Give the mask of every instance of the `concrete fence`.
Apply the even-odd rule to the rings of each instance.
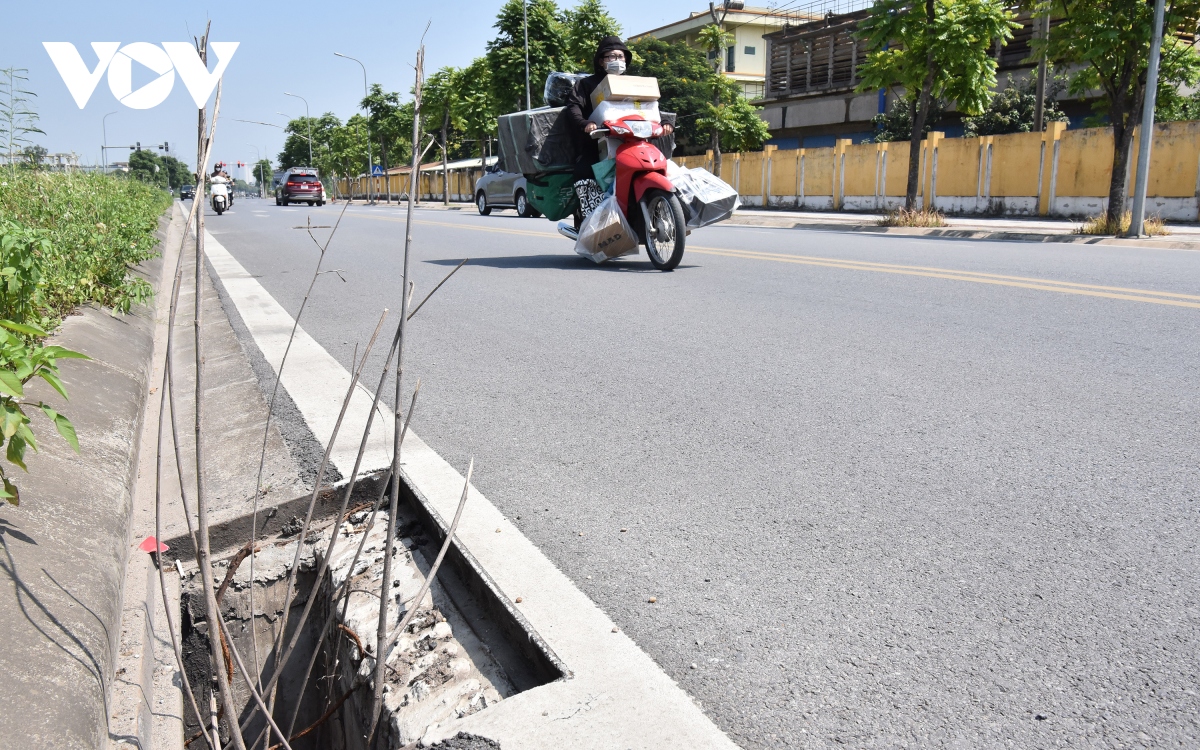
[[[930,133],[920,146],[919,204],[951,213],[1077,217],[1099,214],[1107,208],[1114,145],[1112,128],[1065,130],[1065,123],[1052,123],[1046,132],[950,139],[938,132]],[[783,150],[768,145],[763,151],[723,154],[721,177],[740,192],[744,205],[817,210],[884,211],[904,205],[910,148],[907,142],[853,144],[839,139],[833,147]],[[1200,120],[1156,125],[1150,166],[1147,211],[1166,219],[1200,221]],[[676,158],[684,166],[712,168],[712,154]],[[1137,135],[1125,180],[1127,196],[1132,194],[1132,176],[1136,171]]]
[[[1046,132],[950,139],[934,131],[921,143],[919,204],[949,213],[1036,216],[1081,217],[1099,214],[1107,208],[1114,145],[1112,128],[1065,129],[1065,123],[1052,123]],[[910,148],[907,142],[853,144],[850,140],[840,140],[833,147],[781,150],[769,145],[762,151],[723,154],[721,178],[738,190],[744,205],[817,210],[884,211],[904,205]],[[1200,120],[1156,124],[1150,166],[1147,213],[1178,221],[1200,221]],[[474,185],[484,171],[478,166],[449,170],[451,201],[472,202]],[[421,168],[419,200],[441,200],[442,191],[441,164],[427,164]],[[372,192],[380,196],[386,188],[395,199],[407,194],[409,175],[394,174],[373,179]],[[367,189],[366,177],[340,181],[341,192],[363,198]],[[712,168],[712,154],[675,158],[683,166]],[[1128,206],[1137,159],[1137,134],[1125,180]]]

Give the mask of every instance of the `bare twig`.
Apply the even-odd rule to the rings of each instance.
[[[409,321],[433,295],[447,281],[464,265],[468,262],[469,258],[465,258],[440,282],[436,285],[426,297],[409,313],[408,317]]]
[[[432,584],[448,550],[452,543],[463,511],[468,497],[473,467],[473,459],[470,460],[461,497],[454,517],[439,552],[411,606],[396,629],[386,642],[386,649],[381,649],[378,658],[382,662],[394,646],[396,641],[403,632],[412,618],[420,603]]]
[[[253,699],[263,713],[270,727],[274,730],[281,741],[281,746],[287,750],[292,750],[287,739],[267,708],[261,694],[256,688],[251,675],[247,670],[234,644],[230,643],[229,647],[238,669]],[[218,612],[217,622],[221,633],[228,639],[230,638],[226,624]],[[241,735],[240,731],[231,731],[235,739],[240,742]],[[236,730],[236,720],[231,722]]]
[[[399,344],[396,360],[394,440],[392,462],[392,485],[387,539],[384,549],[384,566],[381,584],[381,598],[376,643],[378,652],[374,680],[370,727],[366,737],[368,747],[373,743],[382,704],[385,673],[383,665],[387,654],[382,650],[387,638],[387,607],[392,578],[392,551],[395,540],[396,518],[398,505],[401,449],[401,428],[399,406],[401,401],[405,326],[408,315],[408,303],[406,299],[401,312]],[[406,221],[406,229],[403,259],[402,290],[407,290],[409,282],[409,270],[415,194],[419,186],[419,167],[421,158],[414,149]],[[419,143],[422,100],[424,49],[423,42],[417,51],[415,71],[414,100],[413,145]]]
[[[207,616],[210,622],[218,621],[219,615],[210,561],[208,510],[205,489],[202,430],[203,424],[202,396],[203,392],[203,353],[201,335],[202,313],[202,280],[204,271],[204,215],[201,210],[197,215],[197,231],[195,251],[194,307],[193,326],[195,365],[194,409],[196,492],[199,537],[198,558],[205,597]],[[238,750],[245,750],[244,742],[233,718],[236,714],[229,682],[224,670],[216,669],[221,702],[234,730],[230,732]],[[199,137],[206,146],[197,150],[205,155],[214,139],[221,101],[223,80],[218,80],[212,125],[206,142],[204,138],[205,113],[202,108],[198,115]],[[209,637],[211,654],[214,665],[220,664],[223,658],[219,634],[210,628]],[[207,31],[199,47],[202,62],[207,60]]]

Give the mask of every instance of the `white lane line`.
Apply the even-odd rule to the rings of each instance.
[[[351,378],[351,374],[300,326],[296,331],[283,373],[282,384],[293,399],[315,437],[327,446]],[[206,232],[206,254],[217,273],[264,357],[277,374],[295,320],[237,261],[210,232]],[[330,458],[342,475],[348,477],[352,470],[374,395],[359,388],[353,395]],[[392,424],[387,407],[382,407],[382,414],[377,414],[361,471],[370,471],[387,467],[390,463]],[[382,336],[384,348],[390,343],[390,337]]]
[[[692,750],[733,750],[737,749],[685,692],[623,632],[614,632],[614,623],[484,496],[472,487],[457,536],[509,599],[523,598],[518,607],[532,626],[573,673],[573,677],[525,691],[477,713],[434,729],[429,737],[436,741],[464,731],[492,738],[503,746],[533,750],[624,750],[628,748],[688,748]],[[329,434],[351,375],[300,327],[297,331],[282,382],[318,439]],[[205,244],[208,256],[257,345],[276,367],[294,319],[211,235]],[[403,470],[409,481],[444,520],[452,518],[465,478],[410,430],[403,448]],[[353,404],[341,434],[360,436],[370,398],[363,395],[366,405],[360,409]],[[341,437],[333,459],[343,473],[349,473]],[[386,463],[386,453],[372,451],[372,467]],[[375,424],[390,429],[390,422],[376,418]],[[373,430],[371,445],[379,445]]]

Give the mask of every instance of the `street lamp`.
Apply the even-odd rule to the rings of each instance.
[[[306,118],[308,126],[309,135],[308,139],[309,153],[309,162],[308,166],[312,168],[312,149],[311,126],[311,119],[309,113],[309,107],[307,101],[301,96],[285,92],[285,95],[292,97],[301,99],[305,103],[306,109]]]
[[[523,0],[522,4],[523,8],[523,23],[524,45],[525,69],[526,109],[531,109],[530,77],[529,68],[529,55],[528,34],[527,11],[527,1]]]
[[[107,155],[106,119],[109,116],[118,112],[114,111],[109,113],[108,113],[102,117],[102,130],[103,134],[102,155],[102,161],[104,165],[103,169],[105,174],[108,174]]]
[[[363,108],[366,109],[365,101],[368,95],[368,91],[367,76],[364,64],[358,59],[338,52],[334,52],[335,56],[351,60],[359,64],[363,71],[364,81],[364,99]],[[367,140],[368,146],[368,185],[371,185],[371,181],[373,176],[373,164],[372,143],[369,128],[369,110],[368,112],[368,136]],[[389,185],[388,196],[388,200],[390,204],[390,187]],[[368,196],[368,204],[373,203],[370,196]]]
[[[256,166],[259,172],[258,176],[259,196],[261,199],[263,196],[263,179],[261,163],[261,153],[257,146],[247,143],[246,145],[252,148],[256,151]]]

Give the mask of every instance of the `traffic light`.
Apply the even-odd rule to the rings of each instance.
[[[135,150],[140,152],[141,148],[140,146],[140,142],[136,142],[136,145]]]

